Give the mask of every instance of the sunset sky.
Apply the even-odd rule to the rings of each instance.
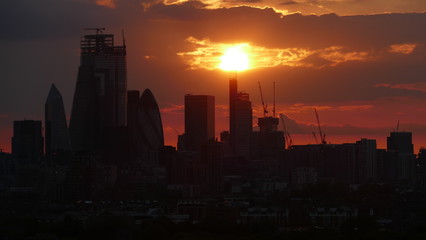
[[[128,90],[151,88],[161,109],[166,145],[176,145],[176,132],[184,133],[183,105],[185,93],[216,95],[216,137],[222,131],[228,129],[228,80],[235,72],[220,70],[221,57],[228,47],[240,46],[249,56],[249,69],[238,73],[239,89],[249,93],[254,109],[255,118],[263,114],[257,82],[261,82],[266,104],[272,107],[272,83],[276,83],[277,112],[287,115],[286,124],[295,144],[316,143],[311,132],[317,129],[314,108],[318,110],[323,129],[331,143],[354,142],[363,137],[377,139],[380,148],[386,148],[386,138],[400,121],[399,131],[413,131],[415,152],[426,143],[426,0],[205,0],[199,1],[167,0],[0,0],[0,42],[1,46],[0,63],[0,149],[10,151],[13,121],[27,119],[44,120],[44,105],[51,83],[55,84],[63,95],[67,114],[70,115],[79,62],[80,36],[90,33],[83,28],[106,27],[105,33],[113,33],[117,44],[121,44],[121,30],[125,32],[127,49]]]

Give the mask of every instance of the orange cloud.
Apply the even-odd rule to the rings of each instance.
[[[184,107],[184,105],[181,105],[173,104],[169,107],[165,108],[161,108],[160,111],[162,113],[176,113],[180,114],[183,113]]]
[[[374,108],[374,106],[372,105],[366,104],[364,105],[360,105],[344,106],[340,106],[336,108],[343,111],[351,111],[364,110],[368,110]]]
[[[362,51],[358,52],[354,51],[346,51],[340,46],[333,46],[319,51],[319,56],[322,58],[331,62],[333,66],[340,63],[344,62],[353,61],[366,61],[371,59],[371,57],[368,52]]]
[[[417,44],[395,44],[390,46],[389,52],[394,53],[406,54],[410,54],[414,51],[417,46]]]
[[[393,89],[400,89],[416,91],[426,93],[426,83],[424,82],[417,82],[419,83],[401,84],[393,84],[382,83],[374,85],[376,87],[381,87]]]
[[[106,7],[111,8],[116,8],[116,5],[115,0],[97,0],[96,3],[97,5]]]
[[[274,49],[251,45],[248,43],[237,43],[246,45],[247,53],[249,56],[249,69],[258,68],[273,67],[281,65],[292,66],[300,66],[304,64],[300,61],[314,52],[306,49],[296,48],[285,48],[287,49],[272,48]],[[200,40],[190,36],[187,41],[192,44],[197,46],[194,51],[176,53],[180,56],[183,57],[191,69],[203,69],[212,70],[217,69],[220,64],[220,58],[227,48],[234,46],[235,44],[213,42],[208,39],[204,39]]]
[[[396,12],[424,12],[426,5],[425,1],[419,0],[413,0],[409,1],[405,0],[370,0],[366,1],[362,0],[283,0],[279,1],[275,0],[197,0],[198,8],[211,9],[219,9],[236,7],[241,6],[248,6],[248,7],[261,9],[266,8],[272,8],[276,12],[285,15],[294,13],[313,14],[317,15],[333,13],[340,15],[359,15]],[[194,5],[193,0],[159,0],[165,5],[181,5],[190,3]],[[152,5],[152,3],[142,3],[145,5]]]
[[[280,6],[273,3],[267,3],[263,1],[259,0],[242,0],[238,1],[216,0],[200,0],[196,1],[192,0],[164,0],[161,2],[165,5],[181,5],[185,4],[190,3],[198,8],[203,9],[212,9],[229,8],[245,6],[247,7],[261,9],[269,8],[273,9],[277,13],[284,15],[286,15],[294,13],[298,13],[300,11],[294,11],[290,12],[289,10],[285,9]],[[143,6],[149,7],[153,4],[147,4],[143,3]]]
[[[240,45],[244,44],[246,52],[249,57],[249,69],[274,67],[279,66],[302,67],[300,66],[319,68],[326,66],[335,66],[341,63],[351,61],[369,61],[376,58],[366,51],[350,51],[341,46],[332,46],[324,49],[312,50],[305,48],[269,48],[252,45],[248,43],[237,43]],[[219,68],[221,57],[227,48],[237,45],[238,44],[234,44],[213,42],[208,39],[198,39],[190,36],[186,41],[195,46],[195,50],[186,52],[180,52],[176,54],[181,56],[191,69],[202,69],[213,70]]]

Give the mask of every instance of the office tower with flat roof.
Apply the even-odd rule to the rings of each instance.
[[[229,82],[230,115],[230,141],[231,151],[232,155],[242,157],[249,159],[251,154],[251,150],[252,126],[252,107],[251,102],[249,98],[249,94],[244,92],[238,92],[237,79],[233,78]]]
[[[13,133],[12,142],[12,154],[16,155],[20,159],[27,163],[36,163],[42,159],[43,153],[42,123],[41,121],[29,120],[25,120],[21,121],[14,121]]]
[[[70,134],[72,147],[74,151],[93,151],[99,148],[101,135],[106,129],[110,129],[116,127],[122,127],[126,125],[126,98],[127,88],[126,65],[126,48],[123,36],[123,46],[116,46],[114,40],[114,34],[103,34],[101,29],[95,29],[97,34],[84,35],[81,40],[80,51],[80,64],[73,102],[70,124]]]
[[[185,96],[185,150],[190,151],[195,151],[199,152],[203,144],[204,144],[209,140],[214,140],[215,136],[215,97],[207,95],[191,95],[189,94]]]
[[[238,83],[236,78],[231,78],[229,81],[229,111],[230,115],[229,132],[229,141],[232,155],[233,154],[235,154],[235,146],[236,138],[235,140],[236,134],[235,135],[237,126],[236,119],[236,106],[238,94]]]
[[[359,164],[358,162],[359,168],[359,182],[362,184],[367,183],[370,181],[377,180],[377,161],[378,157],[376,140],[363,138],[355,143],[359,146]]]
[[[412,132],[391,132],[389,137],[387,137],[387,144],[389,172],[390,180],[395,182],[404,183],[408,183],[412,182],[414,178],[415,166],[415,157],[413,149],[412,138]]]
[[[54,84],[52,84],[45,104],[45,155],[47,161],[55,160],[56,156],[61,153],[66,152],[71,150],[71,148],[67,124],[66,116],[64,106],[63,99],[61,94]]]
[[[401,153],[412,154],[414,153],[413,149],[412,138],[412,133],[410,132],[391,132],[389,137],[387,137],[387,147],[388,151],[396,151]]]

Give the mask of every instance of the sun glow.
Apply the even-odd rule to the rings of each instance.
[[[219,68],[226,71],[243,71],[249,69],[249,58],[247,52],[247,48],[250,46],[247,44],[239,44],[225,49],[224,54],[220,57],[221,62],[218,67]]]

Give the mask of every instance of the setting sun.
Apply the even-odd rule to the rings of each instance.
[[[221,62],[219,66],[218,67],[223,70],[228,71],[241,71],[249,69],[249,58],[247,52],[246,54],[246,49],[248,46],[248,44],[238,44],[240,45],[233,46],[226,49],[222,57],[220,58]]]

